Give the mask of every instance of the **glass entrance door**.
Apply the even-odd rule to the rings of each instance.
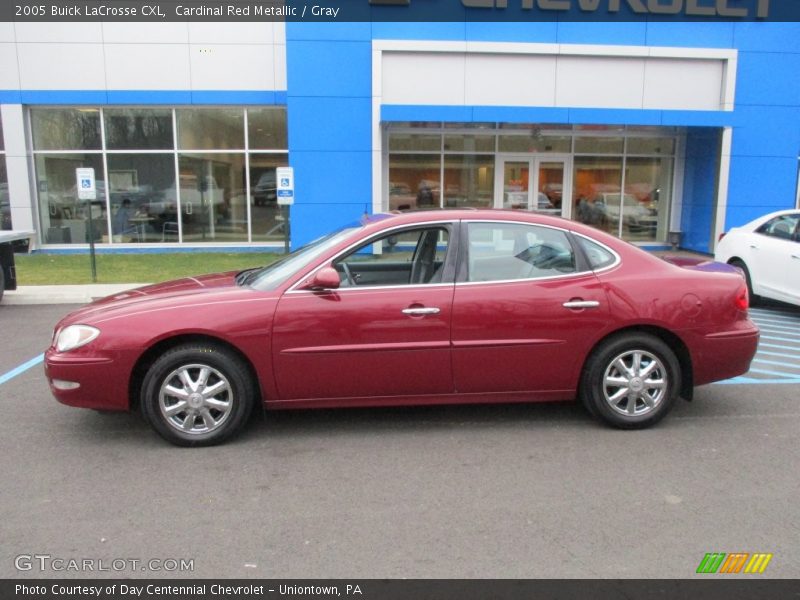
[[[568,208],[569,203],[565,206],[561,198],[569,198],[569,190],[565,189],[570,181],[567,172],[568,158],[533,157],[523,156],[498,156],[497,161],[495,189],[495,207],[528,211],[559,216],[569,216],[565,212]]]

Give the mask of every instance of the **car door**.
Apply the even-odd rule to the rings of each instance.
[[[501,222],[469,222],[462,225],[462,249],[453,308],[453,365],[456,390],[460,393],[525,393],[545,397],[576,389],[579,372],[596,332],[602,328],[608,316],[605,294],[595,275],[582,265],[568,233],[563,230],[539,225]]]
[[[450,243],[453,226],[450,222],[397,229],[366,241],[335,258],[331,265],[340,273],[341,287],[335,290],[315,291],[290,290],[278,301],[273,330],[273,360],[280,400],[364,398],[385,399],[453,393],[450,341],[450,325],[454,287],[455,251]]]
[[[755,293],[779,300],[795,302],[800,295],[800,257],[796,232],[800,221],[800,212],[782,215],[772,218],[750,235],[751,276]]]

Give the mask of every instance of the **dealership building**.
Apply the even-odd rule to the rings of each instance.
[[[368,213],[442,207],[491,207],[538,211],[588,223],[638,244],[657,248],[677,241],[682,248],[709,253],[720,233],[770,211],[797,207],[800,142],[800,24],[794,22],[695,20],[684,18],[622,22],[420,22],[416,23],[130,22],[0,23],[0,191],[4,228],[34,229],[36,249],[55,251],[85,249],[90,239],[106,250],[282,247],[286,223],[276,199],[276,167],[294,168],[295,201],[290,214],[293,247]],[[75,171],[83,166],[94,168],[97,194],[94,201],[79,200]]]

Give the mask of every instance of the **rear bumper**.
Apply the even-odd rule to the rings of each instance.
[[[744,327],[735,330],[698,336],[693,354],[694,385],[701,385],[735,377],[746,373],[749,369],[758,347],[759,331],[755,325],[748,321]]]
[[[128,388],[128,372],[116,357],[108,356],[81,356],[68,353],[58,353],[51,347],[45,354],[44,369],[51,392],[57,400],[63,404],[71,406],[105,410],[129,410]],[[77,388],[65,389],[65,383],[71,386],[77,384]]]

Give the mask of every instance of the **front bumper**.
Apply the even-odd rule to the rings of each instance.
[[[76,353],[58,353],[52,347],[45,352],[44,368],[51,392],[57,400],[65,405],[104,410],[128,411],[129,405],[128,383],[130,371],[124,367],[117,356],[89,356]],[[70,382],[79,386],[72,389],[64,389],[62,384],[57,387],[53,381]]]

